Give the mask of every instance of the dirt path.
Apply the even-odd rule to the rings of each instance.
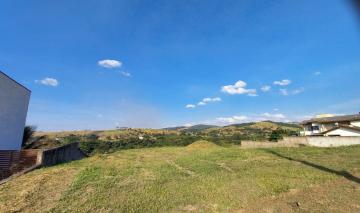
[[[171,165],[173,166],[182,172],[188,175],[192,176],[196,176],[196,173],[183,167],[182,167],[174,162],[175,161],[167,160],[166,162]]]

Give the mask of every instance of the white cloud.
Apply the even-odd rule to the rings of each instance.
[[[262,116],[266,117],[264,118],[275,119],[284,119],[285,117],[284,115],[280,113],[275,114],[267,113],[268,112],[262,114]]]
[[[302,88],[299,88],[292,91],[293,96],[294,95],[301,93],[306,89]]]
[[[41,80],[35,80],[35,83],[43,84],[43,85],[56,87],[56,85],[57,87],[59,83],[57,79],[48,77],[45,78]]]
[[[227,93],[231,95],[240,94],[248,94],[250,96],[257,96],[256,91],[256,89],[247,89],[246,86],[247,86],[246,82],[239,80],[233,85],[227,85],[222,87],[221,90],[222,92]]]
[[[208,104],[209,103],[216,102],[220,102],[221,100],[221,98],[219,97],[212,98],[206,97],[208,98],[205,98],[196,105],[200,106],[204,106]]]
[[[106,59],[104,60],[102,60],[98,61],[98,65],[103,67],[106,68],[118,68],[122,66],[122,62],[118,61],[119,60]]]
[[[201,101],[197,104],[200,106],[204,106],[208,103]]]
[[[289,94],[287,89],[281,89],[279,90],[281,95],[288,96]]]
[[[264,92],[268,92],[271,88],[271,86],[267,85],[265,85],[261,87],[261,90]]]
[[[218,122],[222,123],[231,124],[244,121],[247,120],[247,116],[233,116],[231,117],[221,117],[214,119]]]
[[[280,113],[272,113],[266,112],[264,113],[253,114],[245,115],[240,115],[220,117],[215,118],[198,122],[190,122],[194,125],[195,124],[203,124],[216,125],[223,126],[227,125],[244,123],[249,122],[255,122],[268,121],[268,120],[276,122],[297,122],[305,120],[310,118],[314,116],[306,116],[299,114],[293,114],[293,115],[289,117],[284,114]]]
[[[190,123],[187,123],[182,126],[189,127],[193,126],[194,125]]]
[[[126,77],[131,77],[131,73],[123,71],[121,72],[120,73],[120,74]]]
[[[193,104],[187,104],[185,107],[185,108],[190,109],[197,107]]]
[[[322,75],[320,74],[322,73],[318,71],[313,73],[316,77],[317,76]]]
[[[286,89],[281,89],[279,90],[281,95],[285,96],[292,95],[296,95],[301,93],[306,89],[302,88],[300,88],[290,91]]]
[[[221,98],[220,97],[217,97],[213,98],[205,98],[201,101],[206,103],[213,102],[220,102],[221,100]]]
[[[291,84],[291,80],[285,79],[284,80],[278,81],[274,81],[273,83],[274,85],[285,86]]]
[[[273,111],[279,111],[279,109],[278,108],[274,108]]]

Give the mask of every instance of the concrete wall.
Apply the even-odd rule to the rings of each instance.
[[[241,141],[241,147],[246,148],[262,148],[281,147],[298,147],[303,145],[307,145],[307,141],[306,137],[284,137],[284,139],[280,141],[276,142],[271,142],[267,141],[263,142],[255,141]]]
[[[79,149],[78,144],[79,143],[73,143],[60,147],[42,151],[41,161],[41,165],[44,166],[50,166],[75,160],[79,160],[87,156]]]
[[[25,88],[8,77],[0,71],[0,150],[19,150],[21,146],[23,134],[26,118],[30,96],[30,91]]]
[[[360,144],[360,137],[346,137],[340,136],[342,137],[306,137],[307,143],[312,146],[323,147],[333,147],[342,146],[355,145]]]
[[[297,147],[307,145],[305,146],[327,147],[347,146],[360,144],[360,137],[342,137],[344,136],[338,137],[331,137],[316,136],[312,137],[284,137],[284,139],[280,141],[276,142],[266,142],[246,141],[242,141],[241,143],[241,147],[246,148],[260,148],[281,147]]]

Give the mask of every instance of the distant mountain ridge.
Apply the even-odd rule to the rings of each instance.
[[[191,140],[205,139],[209,141],[235,141],[246,140],[263,141],[268,139],[274,130],[279,130],[283,132],[284,136],[297,136],[302,129],[300,125],[292,123],[277,122],[271,121],[262,121],[260,122],[253,122],[237,124],[233,124],[226,126],[218,126],[214,125],[200,124],[188,127],[182,126],[165,128],[163,129],[149,129],[129,128],[95,131],[75,131],[53,132],[37,132],[35,136],[42,139],[31,148],[47,147],[46,148],[58,146],[60,143],[64,144],[72,142],[106,142],[121,141],[132,144],[132,142],[141,143],[138,141],[162,141],[165,143],[174,142],[178,143]]]

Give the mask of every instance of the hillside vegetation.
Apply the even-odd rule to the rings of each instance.
[[[234,147],[227,148],[204,141],[199,141],[185,147],[170,147],[124,150],[109,154],[98,154],[83,160],[57,166],[37,170],[14,179],[0,186],[0,212],[159,212],[360,212],[360,146],[333,148],[317,148],[309,147],[295,148],[253,149],[247,150]]]
[[[219,127],[210,125],[197,125],[190,127],[177,127],[162,129],[138,129],[126,128],[114,130],[96,131],[79,131],[57,132],[41,132],[36,134],[39,140],[28,147],[31,148],[49,148],[73,142],[80,142],[83,150],[89,154],[97,152],[103,153],[106,152],[111,152],[122,149],[126,149],[148,147],[175,146],[186,146],[200,139],[207,140],[222,146],[226,146],[234,144],[240,144],[242,140],[266,141],[271,138],[271,134],[275,131],[284,136],[288,136],[297,135],[301,128],[295,124],[280,123],[268,121],[262,122],[238,124],[223,127]]]

